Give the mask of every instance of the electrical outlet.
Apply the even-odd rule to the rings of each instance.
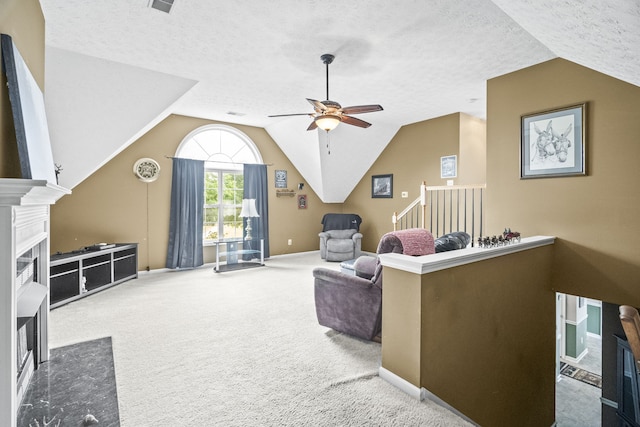
[[[288,244],[290,247],[292,244],[292,239],[288,239],[287,245]]]

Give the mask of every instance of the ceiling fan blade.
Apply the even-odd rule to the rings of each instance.
[[[317,128],[317,125],[315,121],[316,120],[312,121],[308,128],[307,127],[307,131],[313,130]]]
[[[267,116],[270,117],[279,117],[294,116],[298,116],[305,115],[310,116],[313,114],[309,113],[296,113],[292,114],[288,114],[272,115]]]
[[[368,128],[371,124],[362,120],[357,118],[344,115],[341,116],[341,121],[344,123],[364,128]]]
[[[322,102],[315,100],[307,98],[307,101],[313,105],[316,110],[321,112],[326,110],[327,108]]]
[[[345,114],[358,114],[371,112],[382,111],[383,109],[381,105],[362,105],[360,106],[354,106],[346,107],[342,108],[342,112]]]

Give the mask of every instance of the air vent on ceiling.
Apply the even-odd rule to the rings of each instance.
[[[170,13],[172,7],[174,2],[174,0],[150,0],[149,8],[150,7],[159,10],[163,12]]]

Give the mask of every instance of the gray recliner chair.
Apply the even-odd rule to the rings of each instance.
[[[325,259],[328,261],[344,261],[358,258],[361,254],[361,242],[363,235],[355,229],[347,229],[345,230],[332,230],[324,231],[319,233],[320,241],[320,251],[321,259]]]

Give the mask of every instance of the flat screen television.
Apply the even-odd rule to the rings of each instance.
[[[1,42],[3,70],[6,76],[11,107],[13,114],[22,179],[44,180],[53,184],[57,184],[55,169],[45,110],[44,97],[42,92],[10,36],[5,34],[0,34]]]

